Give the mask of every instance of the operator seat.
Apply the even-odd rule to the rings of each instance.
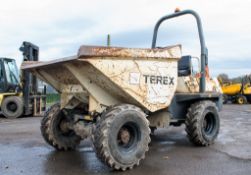
[[[180,60],[178,62],[178,75],[179,77],[183,76],[187,76],[191,75],[191,63],[192,65],[191,60],[192,57],[189,55],[186,56],[182,56]]]

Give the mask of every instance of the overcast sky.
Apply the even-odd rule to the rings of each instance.
[[[210,73],[215,77],[220,73],[226,73],[233,77],[238,75],[251,73],[251,0],[212,0],[208,1],[194,0],[128,0],[121,1],[117,0],[72,0],[68,1],[62,0],[1,0],[0,11],[0,57],[14,57],[20,66],[22,56],[18,49],[23,41],[28,41],[40,46],[40,60],[48,60],[68,56],[75,55],[80,45],[106,45],[106,37],[108,33],[111,34],[111,42],[112,46],[132,47],[150,47],[152,38],[153,28],[157,20],[162,16],[172,13],[177,6],[183,9],[192,9],[198,12],[202,19],[206,42],[209,52]],[[199,56],[199,45],[195,22],[192,17],[183,17],[163,24],[160,29],[157,44],[159,46],[166,46],[176,44],[183,44],[183,55],[189,54],[195,56]]]

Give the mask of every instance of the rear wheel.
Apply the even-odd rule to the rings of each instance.
[[[1,106],[1,110],[3,114],[6,118],[8,118],[12,119],[20,117],[23,113],[23,107],[24,109],[23,102],[23,101],[21,97],[17,96],[9,96],[5,98],[4,99]]]
[[[149,123],[144,113],[138,108],[132,105],[123,105],[119,106],[116,106],[105,113],[97,123],[96,127],[93,133],[93,142],[97,155],[101,160],[103,162],[113,169],[120,170],[132,169],[135,165],[139,165],[140,160],[144,159],[146,150],[148,152],[148,145],[150,141],[150,132]]]
[[[191,106],[188,111],[186,120],[185,122],[187,135],[190,141],[196,145],[201,146],[207,146],[213,144],[219,132],[220,122],[220,121],[217,108],[215,104],[216,103],[214,103],[210,101],[200,101],[191,105]]]
[[[60,105],[58,104],[54,104],[46,113],[44,117],[41,122],[41,127],[40,127],[42,135],[45,141],[49,144],[54,147],[58,150],[71,150],[76,148],[79,144],[81,140],[81,139],[73,130],[69,129],[67,129],[63,126],[65,122],[70,122],[60,109]]]
[[[236,102],[239,104],[247,104],[247,98],[243,95],[238,95],[236,99]]]

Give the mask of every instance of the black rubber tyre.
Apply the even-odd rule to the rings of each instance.
[[[149,123],[145,115],[142,110],[135,106],[126,104],[124,105],[115,106],[104,112],[104,115],[101,116],[100,120],[98,120],[94,131],[93,132],[93,143],[97,156],[99,159],[110,167],[116,170],[123,170],[132,169],[135,165],[139,165],[140,160],[144,159],[146,153],[149,149],[148,145],[150,141],[150,132]]]
[[[242,104],[247,104],[248,102],[247,98],[243,95],[238,95],[236,98],[236,103],[241,105]]]
[[[246,95],[248,103],[250,103],[251,105],[251,94],[248,94]]]
[[[1,110],[3,114],[6,118],[12,119],[20,117],[23,113],[24,107],[23,103],[23,99],[21,97],[17,96],[9,96],[5,98],[4,99],[1,105]]]
[[[77,136],[73,130],[70,130],[66,132],[64,132],[60,129],[60,125],[61,121],[66,119],[63,113],[60,109],[60,105],[59,104],[55,104],[49,109],[48,109],[45,115],[41,121],[41,125],[40,129],[43,137],[46,142],[58,150],[64,150],[64,151],[68,150],[72,150],[76,148],[79,144],[81,140],[81,139],[78,135]]]
[[[212,101],[200,101],[191,105],[191,106],[188,110],[187,116],[185,122],[187,135],[190,141],[196,145],[199,146],[207,146],[213,144],[219,132],[220,125],[220,121],[217,107],[216,106]]]

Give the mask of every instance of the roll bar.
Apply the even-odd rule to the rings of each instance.
[[[208,52],[205,42],[202,25],[201,20],[197,12],[196,12],[192,10],[186,10],[182,11],[178,11],[172,14],[164,16],[158,20],[154,28],[154,30],[152,42],[152,48],[154,48],[156,47],[156,43],[158,31],[159,27],[163,21],[173,18],[189,14],[195,17],[197,25],[199,37],[201,50],[200,63],[201,61],[201,70],[200,75],[201,73],[200,80],[200,87],[199,89],[201,93],[205,92],[206,83],[205,78],[205,68],[208,64]]]

